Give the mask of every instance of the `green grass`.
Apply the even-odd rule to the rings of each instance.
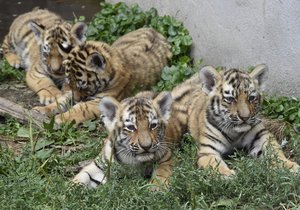
[[[100,132],[96,135],[91,132],[81,131],[85,139],[84,148],[79,151],[62,154],[54,151],[49,158],[43,159],[30,152],[30,148],[26,148],[23,154],[17,157],[4,148],[0,148],[0,203],[1,209],[269,209],[292,208],[300,205],[300,174],[292,174],[285,170],[272,168],[269,163],[270,157],[263,157],[259,159],[253,159],[240,152],[226,161],[237,171],[237,176],[229,180],[224,180],[209,170],[199,170],[195,168],[196,147],[192,141],[186,141],[183,147],[176,151],[177,163],[171,181],[171,185],[168,191],[152,192],[147,184],[148,180],[141,177],[138,172],[129,170],[118,165],[114,166],[113,174],[108,183],[96,189],[87,189],[83,187],[72,185],[69,181],[73,174],[65,170],[79,161],[94,157],[99,150],[102,143],[103,136]],[[94,137],[88,138],[89,135]]]
[[[118,209],[236,209],[297,209],[300,205],[300,174],[292,174],[286,170],[272,168],[269,163],[270,156],[253,159],[241,152],[237,152],[226,161],[238,174],[233,179],[225,180],[209,170],[200,170],[196,168],[196,145],[188,136],[184,138],[182,147],[176,150],[176,166],[171,180],[170,187],[167,191],[152,192],[149,187],[148,180],[142,177],[137,171],[114,164],[112,176],[108,183],[96,189],[88,189],[84,187],[71,184],[70,180],[76,172],[71,168],[81,161],[96,157],[100,151],[104,140],[107,134],[98,121],[84,123],[80,128],[75,128],[70,124],[55,129],[53,122],[47,123],[41,128],[33,128],[29,125],[23,125],[10,118],[6,118],[4,123],[0,118],[0,140],[7,138],[16,143],[25,141],[25,146],[16,154],[5,146],[0,146],[0,209]],[[129,7],[122,3],[112,5],[104,3],[102,12],[97,13],[89,25],[89,39],[103,40],[111,42],[124,33],[145,25],[157,27],[172,43],[172,50],[176,55],[169,67],[164,69],[159,83],[153,88],[158,91],[170,89],[195,72],[199,64],[194,64],[188,54],[191,42],[187,31],[182,24],[169,16],[159,17],[155,9],[144,12],[136,5]],[[263,104],[263,114],[276,119],[283,119],[289,122],[295,130],[299,133],[300,115],[300,100],[288,97],[267,97]],[[290,140],[284,149],[295,161],[300,162],[300,156],[299,137],[298,133],[290,134],[291,129],[286,131]],[[0,77],[6,79],[24,79],[3,61],[0,62]]]

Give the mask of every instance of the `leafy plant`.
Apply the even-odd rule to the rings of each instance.
[[[162,70],[161,79],[153,89],[156,91],[170,90],[173,88],[178,84],[182,82],[186,79],[193,75],[193,74],[199,70],[199,67],[203,60],[199,60],[195,65],[189,64],[192,62],[191,61],[190,57],[184,56],[185,57],[181,57],[181,58],[177,64],[178,65],[173,65],[169,67],[168,66],[166,67]]]
[[[13,136],[17,136],[18,129],[19,130],[22,126],[22,125],[14,119],[8,116],[7,115],[4,119],[3,117],[3,122],[0,122],[0,135]]]
[[[281,119],[286,121],[293,125],[294,129],[299,133],[300,133],[300,103],[299,99],[283,96],[281,97],[269,96],[264,99],[263,103],[262,112],[263,114],[270,117],[274,119]]]
[[[188,31],[181,22],[170,16],[159,16],[156,9],[152,8],[147,11],[142,11],[140,7],[136,4],[134,4],[130,7],[125,4],[126,3],[121,2],[114,5],[103,2],[101,5],[101,11],[94,16],[89,24],[88,32],[87,35],[89,40],[96,40],[105,42],[110,44],[115,41],[118,37],[142,27],[152,27],[165,36],[171,44],[173,56],[171,64],[177,64],[182,56],[188,56],[191,49],[192,39]]]

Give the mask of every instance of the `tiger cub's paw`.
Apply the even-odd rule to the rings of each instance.
[[[18,55],[10,53],[11,54],[7,54],[6,57],[6,59],[11,66],[18,69],[19,68],[21,67],[22,61],[20,57]]]
[[[55,90],[43,90],[39,92],[38,93],[40,103],[46,105],[50,104],[54,102],[60,97],[62,96],[62,92],[59,90],[53,89]]]
[[[287,168],[292,172],[295,173],[300,173],[300,167],[296,162],[290,161],[286,163]]]
[[[167,190],[169,185],[169,184],[168,180],[162,180],[156,177],[157,178],[153,178],[150,182],[150,187],[151,185],[150,190],[153,191],[158,191]]]
[[[48,106],[36,106],[32,109],[35,110],[43,114],[45,114],[49,116],[50,116],[54,113],[52,113],[52,109]]]
[[[76,184],[80,184],[89,188],[95,188],[100,185],[104,184],[107,182],[107,178],[106,178],[104,173],[101,168],[97,166],[93,161],[92,163],[91,163],[83,168],[72,180],[72,182]]]
[[[230,169],[227,167],[220,167],[219,169],[219,173],[225,177],[223,178],[231,178],[235,176],[236,174],[236,172],[235,171]]]
[[[57,114],[55,117],[55,122],[56,124],[60,124],[70,122],[74,120],[75,120],[76,123],[76,119],[73,119],[71,114],[68,112],[64,112],[66,113]]]
[[[55,123],[60,125],[61,124],[67,121],[63,120],[63,117],[62,119],[61,114],[58,115],[56,115],[55,118]]]
[[[91,181],[88,173],[81,172],[77,175],[71,180],[73,184],[77,184],[90,188],[96,188],[97,186],[98,185],[93,185],[95,184]]]

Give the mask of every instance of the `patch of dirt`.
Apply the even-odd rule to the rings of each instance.
[[[16,155],[19,155],[24,147],[25,147],[27,142],[28,142],[28,139],[26,138],[16,137],[18,138],[11,138],[7,136],[4,136],[0,135],[0,145],[9,149]]]
[[[31,109],[35,106],[41,105],[40,104],[37,95],[32,91],[30,90],[24,81],[9,81],[0,84],[0,97],[2,97],[14,102],[24,107],[24,108]]]

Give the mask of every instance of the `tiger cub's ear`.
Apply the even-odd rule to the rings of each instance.
[[[45,27],[41,24],[38,23],[34,21],[30,21],[28,24],[28,25],[34,33],[37,40],[40,40],[41,38],[42,33],[45,31]]]
[[[102,119],[105,126],[109,131],[112,131],[114,127],[114,125],[116,121],[116,116],[119,105],[120,105],[118,101],[115,99],[111,97],[105,97],[100,101],[99,108],[100,112],[103,117]]]
[[[86,33],[88,28],[86,24],[82,22],[76,22],[78,23],[74,24],[71,30],[71,35],[72,33],[73,37],[77,39],[78,43],[79,44],[83,44],[86,40]]]
[[[259,64],[261,65],[257,65],[254,69],[250,74],[250,77],[254,79],[257,83],[258,84],[261,91],[264,90],[265,86],[265,83],[268,77],[268,69],[267,65],[263,64]]]
[[[105,66],[105,61],[104,57],[100,54],[96,52],[88,56],[87,61],[86,61],[88,66],[89,66],[97,70],[98,71],[104,70]]]
[[[170,92],[162,92],[154,99],[153,103],[156,108],[157,106],[157,108],[161,114],[162,117],[164,121],[168,121],[169,118],[171,114],[171,108],[173,101],[173,100],[172,96]]]
[[[220,78],[220,76],[216,69],[211,66],[204,66],[200,71],[200,80],[202,84],[202,90],[207,94],[211,92],[216,85]]]

